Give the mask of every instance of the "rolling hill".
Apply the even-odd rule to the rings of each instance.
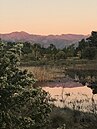
[[[53,44],[58,48],[62,48],[66,46],[68,46],[72,44],[76,44],[77,46],[78,41],[80,41],[82,39],[87,37],[87,35],[73,34],[69,34],[53,35],[46,35],[48,36],[44,35],[36,35],[27,33],[23,31],[19,32],[15,32],[4,34],[0,34],[0,38],[5,41],[16,42],[29,42],[33,44],[34,43],[38,43],[45,47],[47,47],[51,44]]]

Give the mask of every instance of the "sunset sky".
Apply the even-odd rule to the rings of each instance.
[[[89,33],[93,30],[97,30],[97,0],[0,0],[0,33],[7,33],[15,31],[25,31],[29,33],[38,34],[64,34],[68,33],[83,34],[91,34]]]

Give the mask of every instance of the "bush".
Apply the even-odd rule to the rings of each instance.
[[[49,95],[39,87],[34,87],[35,79],[34,79],[32,74],[27,72],[27,70],[23,70],[23,71],[18,69],[19,64],[20,60],[21,50],[21,44],[9,44],[1,42],[0,43],[0,129],[40,129],[46,126],[47,123],[49,119],[49,114],[51,110],[51,107],[49,103]]]

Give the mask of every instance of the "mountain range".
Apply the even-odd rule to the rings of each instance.
[[[51,44],[53,44],[58,48],[65,48],[63,47],[68,46],[72,44],[78,45],[77,44],[79,43],[77,42],[84,38],[87,38],[88,36],[89,35],[75,34],[69,34],[53,35],[36,35],[27,33],[27,32],[22,31],[20,32],[15,32],[4,34],[0,34],[0,38],[4,41],[17,42],[29,42],[33,44],[36,43],[38,43],[45,47],[47,47]]]

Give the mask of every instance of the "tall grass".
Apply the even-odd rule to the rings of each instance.
[[[37,67],[39,66],[33,67],[22,67],[22,66],[19,68],[23,70],[26,69],[30,72],[32,72],[36,80],[37,79],[39,81],[53,81],[55,78],[64,76],[64,67],[57,67],[45,66]]]

